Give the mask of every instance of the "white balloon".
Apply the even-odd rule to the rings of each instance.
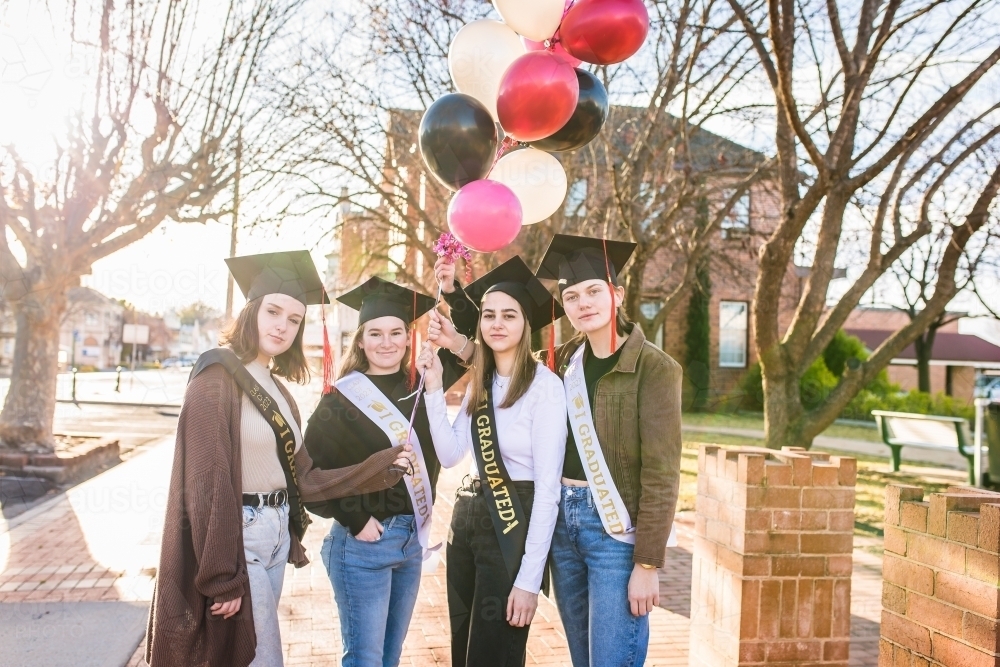
[[[508,67],[519,57],[526,53],[524,46],[517,34],[510,27],[499,21],[484,19],[467,24],[457,33],[450,46],[448,58],[451,77],[458,91],[470,95],[485,105],[495,119],[497,119],[497,99],[501,80]]]
[[[552,37],[558,28],[562,18],[565,6],[565,0],[493,0],[494,7],[506,23],[517,33],[535,41],[543,41]]]
[[[564,201],[568,186],[566,173],[559,160],[550,154],[534,148],[526,148],[503,155],[493,169],[488,178],[506,185],[515,193],[522,205],[524,225],[540,222],[555,213]]]

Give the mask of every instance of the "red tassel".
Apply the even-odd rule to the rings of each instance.
[[[416,375],[417,341],[416,323],[412,321],[410,335],[410,348],[411,346],[409,373],[408,383],[411,390],[415,387]],[[413,293],[413,314],[416,314],[417,304],[417,299],[416,292]]]
[[[333,358],[332,347],[329,340],[326,316],[325,313],[325,301],[326,297],[324,296],[321,302],[321,315],[323,322],[323,362],[322,366],[323,384],[322,394],[326,395],[334,391],[333,382]]]
[[[556,368],[555,351],[555,342],[556,334],[555,301],[553,298],[552,305],[552,321],[550,325],[550,330],[547,362],[549,370],[555,372]]]
[[[617,308],[615,302],[615,292],[613,280],[610,271],[610,264],[607,252],[606,239],[602,239],[606,264],[606,271],[611,299],[612,310],[611,317],[611,336],[610,353],[613,354],[617,351]]]

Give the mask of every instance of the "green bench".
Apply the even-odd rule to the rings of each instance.
[[[901,451],[904,446],[938,450],[955,451],[965,457],[968,463],[970,485],[976,486],[974,466],[974,444],[968,432],[968,421],[962,418],[874,410],[871,414],[875,417],[883,442],[892,449],[892,471],[899,471],[901,459]]]

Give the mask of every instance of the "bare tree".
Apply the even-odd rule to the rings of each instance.
[[[753,45],[776,104],[774,128],[782,218],[762,248],[753,311],[754,342],[761,359],[765,394],[765,421],[768,446],[805,445],[834,420],[851,398],[943,312],[959,289],[958,271],[966,248],[996,223],[994,204],[1000,187],[1000,164],[995,153],[998,127],[995,85],[1000,49],[995,36],[998,3],[988,0],[908,2],[901,0],[860,0],[856,2],[771,0],[767,2],[728,0]],[[913,245],[932,234],[937,222],[947,219],[932,294],[918,315],[886,339],[867,360],[847,369],[823,404],[806,412],[799,399],[799,380],[832,339],[865,294]],[[839,257],[843,261],[845,229],[863,225],[867,252],[842,294],[829,302],[830,286]],[[804,245],[813,262],[789,325],[781,322],[780,297],[790,261]],[[970,194],[956,205],[944,195],[958,191]]]
[[[568,233],[634,240],[640,247],[627,271],[627,310],[639,319],[647,266],[654,258],[666,255],[673,264],[673,283],[655,291],[664,306],[656,318],[640,320],[651,331],[660,326],[693,278],[695,265],[717,235],[731,205],[766,176],[767,158],[703,129],[699,125],[739,114],[752,119],[758,104],[735,101],[734,93],[755,64],[747,39],[732,29],[737,22],[722,0],[685,0],[653,3],[651,36],[641,54],[622,65],[598,70],[612,97],[638,105],[615,105],[601,135],[586,147],[559,155],[572,188],[566,206],[547,220],[524,229],[513,247],[530,264],[538,261],[553,233]],[[424,108],[453,89],[447,66],[448,48],[455,34],[468,22],[488,16],[490,5],[472,0],[433,4],[417,0],[363,1],[347,13],[331,13],[327,25],[340,27],[317,38],[297,66],[275,74],[273,91],[275,104],[294,110],[289,114],[300,123],[293,133],[300,139],[281,161],[282,168],[299,175],[302,194],[281,215],[332,211],[349,201],[358,211],[348,219],[365,228],[365,239],[353,239],[350,248],[364,251],[351,255],[343,237],[341,262],[350,262],[351,274],[390,270],[401,282],[431,288],[432,241],[447,228],[445,214],[451,194],[426,171],[417,148],[417,128]],[[485,270],[512,251],[476,258]],[[329,224],[334,236],[341,234],[340,221]],[[705,201],[711,214],[696,214]]]
[[[296,2],[261,0],[215,4],[186,0],[138,0],[130,3],[88,2],[50,8],[53,32],[63,31],[76,50],[96,63],[88,74],[89,91],[67,128],[53,163],[43,172],[34,171],[11,145],[0,151],[0,286],[18,321],[11,387],[0,417],[0,439],[8,446],[51,448],[60,324],[66,305],[66,291],[98,260],[146,236],[165,220],[202,223],[226,214],[227,197],[219,197],[232,179],[230,152],[237,122],[254,123],[248,99],[262,56],[296,8]]]

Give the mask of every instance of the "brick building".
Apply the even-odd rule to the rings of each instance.
[[[1000,372],[1000,346],[965,330],[962,319],[956,314],[936,332],[930,363],[931,393],[942,393],[972,403],[977,377],[981,374],[995,374]],[[861,339],[868,349],[874,349],[895,331],[909,323],[909,317],[905,312],[890,308],[858,308],[851,314],[844,326],[846,332]],[[917,357],[914,346],[910,345],[892,360],[887,370],[890,381],[907,390],[918,389]]]
[[[377,210],[362,210],[345,203],[338,209],[336,231],[326,270],[326,285],[332,294],[339,294],[374,274],[434,293],[432,268],[435,258],[431,247],[441,232],[447,231],[446,208],[452,194],[426,172],[417,144],[417,130],[421,116],[420,111],[398,110],[391,112],[386,131],[386,149],[381,192],[383,203]],[[710,380],[713,393],[720,394],[731,390],[756,358],[751,342],[752,332],[750,314],[759,245],[772,231],[778,215],[778,198],[769,182],[760,180],[738,199],[710,243]],[[473,273],[477,276],[517,253],[531,266],[536,265],[554,232],[595,234],[610,202],[610,188],[603,177],[598,179],[588,151],[582,150],[558,155],[566,170],[570,186],[563,207],[548,220],[525,227],[512,245],[499,253],[474,256]],[[691,155],[677,157],[675,166],[697,170],[705,179],[718,181],[704,201],[715,212],[732,192],[727,183],[737,181],[764,163],[766,156],[700,128],[690,128],[687,143]],[[655,316],[665,295],[674,287],[684,260],[665,246],[656,251],[645,270],[640,308],[647,317]],[[685,338],[688,295],[651,338],[682,363],[686,360]],[[329,318],[332,342],[338,354],[357,325],[357,313],[347,308],[335,305]],[[609,123],[619,123],[622,148],[626,148],[641,113],[637,108],[613,107]],[[799,284],[809,269],[789,267],[789,320]],[[556,332],[559,341],[572,334],[567,322]]]
[[[114,368],[120,359],[123,316],[125,309],[120,303],[88,287],[72,287],[67,292],[68,305],[60,330],[59,354],[61,366],[65,368],[74,367],[83,368],[87,367],[97,370]]]

